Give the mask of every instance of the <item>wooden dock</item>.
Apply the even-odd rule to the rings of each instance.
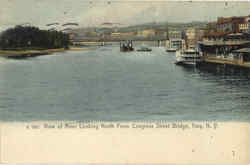
[[[203,62],[208,63],[219,64],[230,65],[240,67],[245,67],[250,68],[250,62],[241,62],[237,60],[230,60],[225,58],[223,59],[224,58],[219,58],[205,57],[204,59],[203,57]]]

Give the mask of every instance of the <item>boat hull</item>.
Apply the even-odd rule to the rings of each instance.
[[[196,65],[200,62],[196,61],[176,61],[175,64],[178,65]]]
[[[201,62],[202,62],[201,56],[200,55],[195,53],[196,52],[191,52],[194,54],[186,54],[179,51],[177,51],[176,54],[176,60],[175,64],[180,65],[196,65],[200,63]]]
[[[120,51],[123,52],[127,52],[134,51],[134,50],[133,46],[132,41],[128,41],[127,43],[123,43],[123,45],[120,41]]]
[[[136,50],[139,52],[151,52],[153,50]]]
[[[178,50],[172,49],[167,49],[166,52],[176,52]]]
[[[134,51],[134,48],[129,48],[124,47],[120,48],[120,51],[123,52],[127,52]]]

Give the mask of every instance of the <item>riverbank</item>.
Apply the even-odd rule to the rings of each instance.
[[[68,49],[61,48],[55,49],[36,50],[0,50],[0,57],[10,58],[14,58],[18,59],[19,58],[23,58],[34,57],[44,55],[49,55],[54,53],[67,51],[69,50],[76,51],[85,50],[89,50],[90,48],[73,47],[72,47]]]
[[[67,49],[61,48],[57,49],[53,49],[39,50],[0,50],[0,55],[1,57],[10,58],[25,58],[39,56],[43,55],[47,55],[58,52],[62,52],[66,50]]]

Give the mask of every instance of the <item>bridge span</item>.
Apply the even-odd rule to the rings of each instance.
[[[143,41],[141,42],[153,41],[157,42],[157,45],[160,46],[161,46],[164,41],[169,40],[165,37],[160,37],[156,36],[158,37],[136,37],[118,38],[110,38],[112,37],[106,38],[98,38],[88,37],[78,38],[71,40],[72,44],[76,46],[88,46],[92,45],[97,46],[103,46],[107,43],[112,42],[132,41]]]

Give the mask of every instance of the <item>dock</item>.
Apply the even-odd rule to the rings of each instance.
[[[236,60],[231,60],[224,58],[213,58],[205,57],[207,58],[203,58],[203,62],[206,63],[220,64],[227,65],[242,67],[250,68],[250,62],[245,62],[241,63],[243,62],[239,62]]]
[[[204,63],[210,63],[228,65],[241,67],[250,68],[250,40],[227,40],[229,41],[223,40],[219,40],[215,41],[210,41],[200,42],[199,45],[199,50],[203,57],[202,58]]]

